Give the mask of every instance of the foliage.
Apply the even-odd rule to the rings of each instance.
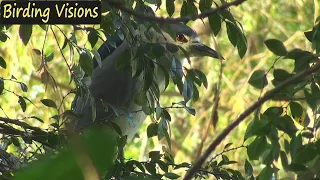
[[[221,47],[236,47],[238,56],[234,57],[237,63],[251,51],[249,44],[250,40],[242,23],[232,10],[235,1],[243,7],[247,2],[237,0],[230,2],[207,0],[168,1],[154,0],[138,1],[125,0],[125,5],[111,1],[102,1],[103,15],[100,26],[73,25],[69,26],[47,25],[43,26],[31,25],[0,26],[0,40],[7,45],[12,31],[18,32],[23,46],[29,46],[36,37],[35,33],[44,33],[44,40],[39,47],[32,47],[30,54],[40,60],[36,67],[40,75],[40,81],[56,95],[60,83],[56,80],[60,76],[68,74],[67,82],[73,86],[60,98],[49,98],[50,91],[46,91],[47,97],[33,98],[24,94],[34,90],[21,78],[16,78],[13,72],[0,73],[0,97],[11,101],[0,102],[0,107],[3,113],[0,117],[1,146],[3,159],[0,169],[4,177],[13,177],[17,179],[80,179],[84,177],[91,179],[109,178],[124,179],[162,179],[180,179],[184,174],[182,169],[201,180],[212,176],[218,179],[268,179],[296,175],[298,179],[319,177],[319,152],[320,146],[318,137],[319,117],[320,76],[319,72],[320,34],[320,23],[318,17],[312,29],[303,33],[311,48],[291,47],[276,38],[269,38],[263,43],[275,56],[269,68],[259,66],[246,74],[247,81],[260,96],[253,100],[262,104],[249,107],[240,115],[243,119],[227,117],[240,123],[235,125],[231,124],[225,128],[232,130],[247,117],[252,119],[241,135],[245,140],[239,144],[239,136],[234,139],[229,138],[228,133],[219,135],[227,142],[223,147],[217,139],[212,140],[212,144],[218,143],[213,148],[220,147],[221,152],[214,151],[215,156],[211,157],[200,151],[211,145],[202,138],[197,154],[193,153],[192,161],[178,162],[172,152],[175,144],[170,126],[176,117],[170,110],[177,110],[179,114],[183,110],[194,116],[198,116],[195,105],[202,95],[201,86],[213,89],[214,101],[210,105],[212,115],[209,124],[223,124],[221,116],[225,83],[223,73],[229,70],[222,61],[216,76],[216,84],[214,88],[209,85],[210,78],[191,64],[188,50],[171,43],[160,44],[153,41],[153,33],[164,30],[176,39],[166,21],[185,21],[208,18],[208,25],[215,36],[224,36],[230,41]],[[149,150],[146,160],[115,158],[126,143],[126,137],[122,137],[121,129],[114,123],[93,126],[79,135],[71,131],[69,120],[83,116],[72,111],[70,104],[72,93],[86,97],[88,102],[95,102],[86,84],[86,73],[90,78],[95,68],[102,66],[103,60],[95,48],[107,39],[113,49],[118,47],[116,36],[122,40],[126,39],[130,43],[131,49],[119,57],[115,65],[117,69],[126,70],[131,69],[133,77],[141,77],[144,82],[143,88],[135,95],[134,102],[141,106],[144,113],[150,115],[152,120],[145,129],[146,137],[153,141],[165,139],[166,143],[161,150]],[[178,90],[179,97],[163,105],[164,98],[154,73],[161,70],[165,80],[164,90]],[[115,111],[116,116],[125,116],[131,122],[133,112],[106,104],[106,108]],[[14,65],[1,50],[0,55],[0,68],[7,70]],[[14,118],[9,118],[7,111],[2,108],[7,104],[15,105],[23,114],[16,113]],[[184,64],[174,57],[174,53],[180,53],[187,57],[188,65]],[[241,154],[243,148],[248,156],[242,155],[241,161],[233,159],[229,152]],[[53,115],[49,117],[34,113],[27,117],[31,109]],[[198,163],[199,155],[207,161],[203,164]],[[216,12],[201,16],[212,10],[216,7]],[[274,101],[265,105],[261,106],[267,100]],[[157,18],[159,13],[167,19]],[[51,41],[55,42],[54,46],[58,51],[53,49]],[[255,110],[254,117],[248,116]],[[179,19],[169,19],[177,15]],[[207,129],[203,137],[209,134]],[[251,113],[244,114],[252,108]],[[142,34],[136,34],[137,29]],[[57,69],[51,69],[53,64]],[[208,148],[207,152],[212,153]]]

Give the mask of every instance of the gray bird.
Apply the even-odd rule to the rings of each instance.
[[[137,46],[136,42],[145,43],[157,43],[165,47],[169,43],[185,51],[180,50],[165,56],[170,56],[182,62],[185,58],[186,54],[191,57],[200,56],[209,56],[215,58],[223,58],[216,51],[200,42],[200,38],[196,32],[186,25],[178,23],[170,25],[167,32],[163,29],[160,31],[153,28],[146,28],[142,25],[137,30],[130,34],[131,39],[123,38],[117,34],[114,38],[113,44],[108,40],[102,44],[98,51],[102,60],[102,65],[100,68],[95,60],[94,63],[95,68],[90,81],[87,85],[91,95],[95,100],[94,102],[88,100],[87,96],[81,95],[77,95],[73,104],[74,111],[79,114],[83,114],[81,119],[73,121],[74,128],[78,130],[93,124],[93,117],[95,117],[95,121],[111,121],[117,124],[120,128],[123,135],[131,138],[137,133],[138,129],[147,116],[142,110],[141,112],[142,107],[134,102],[134,97],[144,86],[144,78],[140,76],[133,76],[134,72],[134,65],[130,68],[125,70],[116,68],[116,64],[120,57],[125,53],[135,51]],[[161,93],[165,88],[165,76],[163,71],[159,67],[154,67],[154,79],[158,86]],[[117,116],[115,111],[120,108],[128,110],[127,116]],[[171,63],[166,63],[160,62],[169,70]],[[95,108],[91,108],[93,103],[95,103]],[[137,58],[131,61],[140,61]],[[148,99],[153,99],[149,94]],[[93,116],[92,110],[96,111]],[[106,111],[106,104],[109,105]],[[132,40],[132,36],[137,39]],[[133,54],[131,57],[138,56]],[[116,45],[114,49],[114,41]]]

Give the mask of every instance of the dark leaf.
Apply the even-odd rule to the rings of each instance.
[[[151,4],[155,4],[156,5],[162,2],[160,1],[162,0],[144,0],[147,2]]]
[[[174,173],[166,173],[162,175],[166,177],[166,178],[173,179],[178,179],[180,176]]]
[[[161,160],[159,159],[163,156],[160,154],[160,151],[150,151],[149,153],[149,157],[152,161]]]
[[[98,33],[95,29],[91,28],[90,27],[90,31],[88,35],[88,40],[91,45],[92,49],[96,44],[97,42],[99,37]]]
[[[214,35],[217,36],[221,29],[221,19],[218,13],[215,13],[213,14],[208,17],[209,23],[210,26],[212,30]]]
[[[199,3],[199,8],[202,13],[211,8],[212,4],[212,0],[200,0]],[[217,14],[216,12],[215,14]]]
[[[290,163],[292,164],[288,165],[288,170],[296,172],[303,171],[307,170],[307,167],[305,165],[294,163]]]
[[[40,56],[41,55],[41,51],[38,49],[32,49],[34,53]]]
[[[174,0],[166,0],[166,8],[167,12],[170,17],[172,16],[175,10]]]
[[[23,97],[19,96],[19,98],[18,102],[20,105],[23,112],[25,112],[26,108],[26,103]]]
[[[265,75],[265,71],[263,70],[256,70],[251,76],[249,80],[249,84],[259,89],[263,89],[268,83],[268,82]]]
[[[153,43],[152,50],[152,51],[155,57],[158,57],[156,58],[163,56],[165,52],[165,48],[161,45],[157,43],[155,43],[154,45]]]
[[[152,123],[148,126],[147,130],[147,134],[148,138],[155,136],[159,135],[158,134],[158,124],[154,123]]]
[[[42,99],[41,101],[45,106],[57,109],[57,107],[55,103],[55,102],[50,99]]]
[[[295,102],[290,102],[290,107],[291,113],[293,117],[294,118],[298,118],[302,116],[303,114],[303,108],[299,103]]]
[[[313,97],[313,96],[308,90],[304,89],[304,94],[306,98],[306,101],[310,108],[315,109],[317,106],[317,97]]]
[[[284,56],[288,53],[285,47],[281,41],[274,39],[269,39],[264,42],[268,49],[276,55],[280,56]]]
[[[278,81],[283,81],[293,76],[293,75],[287,72],[286,70],[282,69],[274,69],[273,73],[274,77],[274,79],[276,79]]]
[[[49,55],[45,57],[45,61],[48,62],[52,61],[54,56],[53,52],[52,54],[51,52]]]
[[[0,95],[1,95],[4,89],[4,82],[3,78],[0,77]]]
[[[269,166],[265,166],[267,167],[263,168],[258,177],[259,180],[268,180],[272,179],[273,169]]]
[[[253,174],[253,169],[249,161],[246,159],[245,164],[245,171],[246,177],[251,177]]]
[[[304,164],[312,160],[317,157],[318,152],[314,146],[310,145],[305,145],[299,152],[298,151],[294,160],[294,162],[300,164]]]
[[[193,84],[191,80],[190,81],[189,77],[186,77],[186,78],[183,84],[183,92],[182,94],[184,98],[184,101],[187,102],[192,98],[193,94]]]
[[[198,14],[198,10],[193,1],[194,0],[190,0],[186,1],[183,1],[183,4],[181,8],[180,14],[181,18],[183,16],[194,16]]]
[[[27,92],[28,91],[28,87],[26,86],[27,85],[21,82],[19,83],[21,88],[21,89],[23,92]]]
[[[42,123],[43,123],[45,122],[41,119],[35,116],[30,117],[34,119],[35,119],[41,122]]]
[[[176,53],[179,49],[177,45],[176,47],[176,45],[171,43],[167,43],[166,45],[166,49],[170,52],[172,53]]]
[[[32,25],[20,25],[19,30],[19,35],[24,45],[27,45],[28,41],[29,42],[32,32]]]
[[[238,36],[238,31],[237,26],[230,22],[226,21],[227,33],[229,40],[235,48],[237,46]]]
[[[91,52],[93,53],[94,57],[94,59],[97,63],[100,68],[102,67],[102,61],[100,55],[96,50],[92,50]]]
[[[90,76],[92,75],[93,71],[93,64],[91,55],[85,52],[82,52],[81,51],[80,56],[79,62],[80,66],[84,72]]]
[[[6,69],[7,65],[6,66],[6,62],[0,55],[0,66],[5,69]]]
[[[250,160],[258,160],[259,158],[265,150],[267,146],[267,142],[265,137],[258,137],[250,144],[249,145],[247,149],[248,157],[249,155]]]

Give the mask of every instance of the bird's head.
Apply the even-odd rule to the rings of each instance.
[[[202,43],[199,36],[196,31],[195,31],[188,26],[181,23],[175,23],[177,24],[172,24],[170,25],[172,30],[173,35],[175,35],[175,39],[170,38],[172,43],[183,48],[188,54],[189,56],[196,57],[208,56],[214,58],[218,58],[216,59],[222,58],[223,60],[223,57],[216,52],[216,51]]]

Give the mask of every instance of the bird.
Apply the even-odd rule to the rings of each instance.
[[[129,66],[129,68],[123,69],[116,68],[119,58],[129,58],[123,54],[134,51],[139,51],[137,44],[147,43],[152,44],[156,43],[165,48],[158,49],[167,49],[166,45],[170,44],[174,47],[178,47],[178,51],[170,54],[181,63],[188,56],[192,57],[203,56],[207,56],[218,59],[224,59],[218,52],[202,43],[197,32],[188,26],[182,23],[174,23],[159,29],[154,27],[148,28],[141,24],[134,32],[128,33],[131,38],[124,38],[122,34],[118,34],[106,40],[100,47],[98,51],[102,61],[100,65],[94,56],[94,70],[87,85],[91,97],[93,97],[94,101],[87,100],[89,96],[77,94],[73,103],[73,110],[78,114],[82,114],[82,116],[72,122],[74,130],[81,130],[99,121],[108,122],[112,122],[118,126],[121,131],[122,136],[126,136],[128,140],[133,138],[140,126],[147,116],[142,110],[142,106],[136,103],[134,99],[135,95],[144,88],[145,83],[143,77],[134,75],[134,65]],[[154,79],[158,86],[158,89],[161,93],[165,88],[165,76],[161,68],[155,66],[154,71]],[[162,67],[170,69],[172,64],[168,63]],[[120,112],[127,112],[125,116],[116,111],[124,110],[128,110]],[[139,56],[131,61],[140,61]],[[153,99],[152,95],[148,95],[147,100]],[[157,63],[153,63],[154,67]],[[158,62],[162,60],[152,62]]]

